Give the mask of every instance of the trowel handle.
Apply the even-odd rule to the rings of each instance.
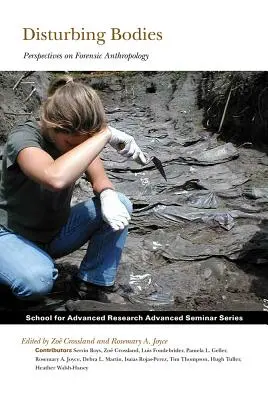
[[[118,149],[121,150],[123,150],[125,146],[126,145],[122,142],[121,141],[118,145]]]
[[[121,141],[118,145],[118,149],[121,150],[123,150],[125,146],[126,145],[122,142]]]
[[[153,157],[150,157],[148,153],[143,152],[142,154],[143,154],[146,159],[146,163],[145,163],[138,159],[136,160],[139,164],[144,165],[145,165],[149,164],[152,160]],[[118,146],[119,150],[123,150],[125,146],[126,145],[122,142],[118,144]]]

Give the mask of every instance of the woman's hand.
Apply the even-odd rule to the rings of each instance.
[[[135,161],[143,165],[146,165],[148,161],[140,148],[136,143],[133,137],[132,136],[125,133],[124,132],[111,127],[109,127],[109,129],[111,133],[111,137],[109,141],[109,144],[117,150],[119,154],[120,154],[128,158],[132,158]]]
[[[121,230],[125,228],[128,224],[131,218],[126,208],[119,198],[116,192],[112,189],[109,188],[100,193],[101,209],[102,215],[105,222],[109,224],[114,231]]]

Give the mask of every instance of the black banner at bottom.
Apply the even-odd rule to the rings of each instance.
[[[234,312],[230,311],[226,312],[197,312],[151,311],[137,311],[123,312],[119,311],[97,312],[43,312],[0,312],[0,324],[233,324],[237,325],[242,324],[268,324],[268,312],[264,311]]]

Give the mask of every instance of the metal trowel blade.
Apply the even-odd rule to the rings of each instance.
[[[167,179],[161,160],[154,156],[152,157],[152,161],[157,169],[165,180],[167,181]]]

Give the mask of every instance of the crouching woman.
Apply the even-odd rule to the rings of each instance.
[[[142,163],[146,162],[144,155],[132,137],[107,125],[105,114],[102,103],[94,90],[83,83],[74,81],[70,76],[64,76],[54,81],[49,88],[48,97],[42,106],[39,121],[29,121],[16,127],[8,136],[4,151],[0,190],[0,283],[8,286],[16,297],[22,299],[33,299],[50,293],[59,274],[53,260],[71,253],[88,242],[87,250],[73,283],[80,298],[108,302],[123,303],[124,299],[115,291],[114,285],[122,251],[126,240],[132,207],[128,197],[116,192],[106,174],[99,154],[108,143],[121,154]],[[85,173],[93,188],[95,197],[71,207],[71,200],[75,182]]]

